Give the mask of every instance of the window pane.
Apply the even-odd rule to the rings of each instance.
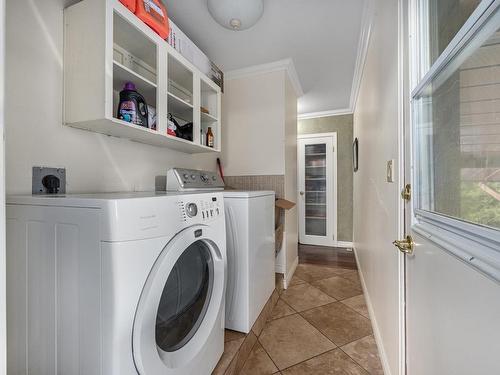
[[[500,23],[500,17],[497,11],[469,45],[447,66],[429,84],[415,100],[414,112],[416,143],[416,170],[418,186],[418,207],[424,210],[432,211],[482,225],[500,228],[500,33],[495,29]]]
[[[421,3],[421,33],[423,45],[422,46],[424,69],[430,67],[444,50],[482,0],[423,0]]]
[[[327,208],[326,199],[327,177],[326,165],[327,159],[325,143],[305,145],[305,192],[306,196],[305,213],[305,234],[315,236],[327,236]]]
[[[167,280],[162,294],[157,313],[155,337],[158,347],[167,352],[172,352],[181,348],[194,336],[204,317],[210,300],[213,281],[213,264],[211,254],[207,245],[201,241],[197,241],[189,246],[176,262]]]

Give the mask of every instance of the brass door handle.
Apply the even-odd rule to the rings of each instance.
[[[302,197],[305,193],[304,191],[300,191],[299,193]]]
[[[400,251],[408,255],[412,255],[413,253],[414,247],[414,243],[413,238],[409,235],[403,240],[394,240],[393,245],[397,247]]]

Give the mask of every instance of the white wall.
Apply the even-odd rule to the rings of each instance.
[[[298,201],[297,163],[297,97],[292,85],[287,78],[285,81],[285,126],[284,130],[285,136],[285,199],[294,202]],[[298,261],[298,205],[285,213],[285,232],[286,240],[284,243],[286,247],[286,271],[287,283],[290,281]]]
[[[284,86],[285,74],[283,70],[274,72],[225,81],[225,94],[223,98],[223,125],[224,130],[222,156],[225,174],[229,176],[268,175],[283,175],[285,171],[284,146],[285,141],[284,136],[285,111],[284,106]]]
[[[386,162],[394,158],[397,172],[399,163],[398,142],[398,0],[373,0],[375,12],[371,37],[354,118],[354,137],[359,137],[359,171],[354,174],[354,243],[362,277],[366,288],[366,296],[372,312],[372,319],[386,375],[395,375],[399,373],[399,278],[399,251],[390,243],[399,237],[400,228],[399,217],[399,175],[394,183],[386,183]]]
[[[194,156],[71,128],[62,125],[63,101],[63,0],[14,0],[7,3],[7,18],[6,105],[9,109],[6,114],[7,193],[31,193],[31,167],[41,165],[67,168],[67,190],[71,192],[154,190],[154,179],[156,175],[165,175],[167,169],[174,166],[216,170],[215,154]]]
[[[223,125],[224,130],[222,163],[223,161],[226,176],[252,176],[275,175],[284,176],[284,198],[293,202],[297,202],[297,95],[285,69],[272,72],[256,72],[250,75],[227,80],[225,84],[225,94],[223,98]],[[284,244],[277,257],[276,269],[290,279],[297,261],[298,229],[297,207],[285,212]]]

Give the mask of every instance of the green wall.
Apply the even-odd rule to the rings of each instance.
[[[343,115],[301,120],[298,121],[298,135],[335,132],[337,133],[337,147],[338,171],[337,175],[338,183],[338,211],[337,215],[338,225],[338,240],[343,241],[352,242],[353,234],[353,182],[352,159],[353,125],[353,115]]]

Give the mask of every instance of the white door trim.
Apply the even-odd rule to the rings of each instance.
[[[331,138],[333,147],[332,156],[332,187],[331,195],[332,197],[332,203],[329,208],[329,219],[333,225],[332,234],[328,239],[328,240],[321,244],[327,246],[335,246],[338,241],[338,184],[337,173],[338,169],[337,150],[338,145],[337,142],[337,132],[329,132],[327,133],[322,133],[298,135],[296,139],[300,140],[304,139],[327,138]],[[301,180],[300,176],[303,172],[300,167],[300,157],[297,158],[298,182],[298,187],[297,191],[299,192],[301,188],[300,184]],[[299,202],[299,220],[302,221],[302,215],[301,213],[302,207],[299,194],[296,201]],[[300,227],[301,223],[299,223],[299,238],[302,231]],[[298,150],[298,155],[300,155],[300,150]]]
[[[4,123],[4,88],[5,50],[5,0],[0,0],[0,91],[0,307],[0,375],[6,375],[6,283],[6,254],[5,211],[5,152]]]
[[[409,64],[410,42],[410,0],[398,0],[398,7],[398,113],[398,150],[400,163],[399,168],[399,191],[402,191],[407,183],[411,183],[411,167],[408,165],[411,161],[411,134],[410,109],[410,68]],[[406,344],[406,258],[404,254],[396,249],[393,250],[398,251],[398,257],[399,311],[398,332],[399,330],[399,375],[406,375],[407,371],[406,364],[407,349]],[[407,232],[405,224],[408,216],[408,211],[411,211],[411,205],[398,196],[399,202],[399,221],[398,230],[400,239],[404,238]]]

